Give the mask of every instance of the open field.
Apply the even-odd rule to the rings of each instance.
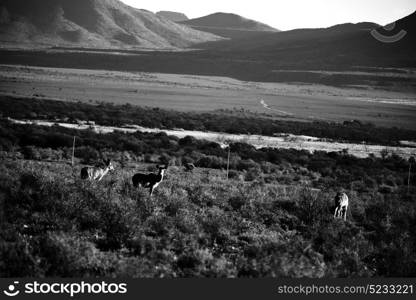
[[[241,81],[225,77],[168,74],[152,73],[70,69],[0,65],[0,93],[31,98],[46,98],[67,101],[78,101],[89,102],[102,101],[120,104],[127,103],[144,106],[165,108],[183,111],[212,111],[220,109],[242,109],[265,114],[274,118],[307,121],[318,120],[339,121],[356,119],[382,126],[391,127],[416,128],[416,99],[415,94],[376,90],[368,88],[341,88],[318,85],[250,82]]]
[[[0,199],[3,208],[0,212],[2,228],[0,258],[7,257],[0,266],[0,274],[4,277],[29,276],[64,277],[72,276],[93,277],[97,276],[166,277],[324,277],[414,276],[414,225],[415,199],[405,195],[405,187],[396,188],[387,194],[381,184],[378,192],[378,184],[362,189],[355,185],[347,191],[351,202],[346,222],[334,219],[332,200],[338,183],[323,190],[311,189],[287,174],[294,171],[289,163],[278,166],[287,183],[265,183],[256,177],[226,180],[224,171],[198,167],[191,175],[180,166],[169,167],[166,178],[150,199],[144,189],[133,189],[130,178],[135,172],[148,170],[150,165],[132,160],[115,161],[116,169],[100,182],[82,181],[79,177],[81,165],[77,159],[73,168],[64,160],[48,160],[36,161],[3,157],[0,164],[0,195],[8,195]],[[390,180],[401,177],[400,173],[388,171]]]

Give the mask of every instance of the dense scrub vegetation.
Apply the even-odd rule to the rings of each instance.
[[[395,155],[381,158],[356,159],[345,153],[311,153],[295,150],[257,149],[245,144],[231,144],[230,180],[225,175],[227,150],[214,143],[196,140],[190,137],[180,139],[163,134],[119,133],[100,135],[88,130],[78,131],[61,128],[18,125],[2,120],[0,126],[0,276],[123,276],[146,277],[255,277],[274,276],[299,277],[416,276],[416,184],[413,169],[409,186],[407,186],[409,163]],[[132,173],[160,162],[171,164],[166,179],[156,190],[153,198],[149,198],[146,191],[131,188]],[[103,158],[111,158],[116,164],[116,170],[99,183],[86,182],[79,179],[80,164],[97,162]],[[351,199],[347,222],[333,219],[333,195],[342,187]],[[75,167],[69,165],[73,135],[77,135]],[[185,172],[181,166],[184,162],[193,162],[198,167],[192,174]]]
[[[28,125],[13,124],[4,119],[0,123],[0,150],[11,152],[17,152],[26,159],[43,160],[69,160],[72,154],[73,137],[76,136],[75,156],[80,159],[81,163],[93,163],[109,157],[121,163],[135,161],[151,163],[160,161],[174,165],[181,165],[187,162],[195,163],[197,167],[217,169],[226,169],[228,150],[221,148],[219,144],[196,139],[189,136],[181,139],[161,133],[145,133],[137,132],[128,134],[117,132],[106,134],[98,134],[90,130],[73,130],[57,126],[51,127]],[[280,181],[285,183],[298,182],[318,188],[330,187],[336,184],[345,188],[354,187],[363,191],[370,191],[374,188],[385,189],[393,191],[403,189],[407,182],[408,162],[394,154],[385,153],[382,159],[371,157],[361,159],[351,156],[346,152],[317,152],[311,153],[305,150],[261,148],[257,149],[250,145],[241,143],[232,143],[230,147],[231,154],[229,168],[239,172],[243,172],[245,177],[257,178],[261,177],[263,181],[268,182]]]
[[[393,128],[376,127],[371,124],[365,124],[358,121],[346,121],[342,123],[333,123],[321,121],[309,122],[301,122],[281,120],[275,120],[248,112],[245,116],[235,114],[231,111],[219,111],[215,113],[204,113],[180,112],[155,108],[146,108],[129,105],[116,105],[109,103],[100,103],[96,105],[81,103],[45,100],[32,100],[22,99],[5,96],[0,96],[0,110],[4,117],[9,117],[21,119],[32,119],[65,120],[72,123],[78,120],[93,120],[102,125],[120,126],[130,124],[134,124],[151,128],[181,128],[189,130],[202,130],[240,134],[255,134],[271,136],[277,133],[289,133],[299,135],[306,135],[342,141],[374,143],[384,145],[398,145],[400,140],[416,140],[416,131],[412,130]]]

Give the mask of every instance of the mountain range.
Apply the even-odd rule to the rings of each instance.
[[[117,0],[0,0],[0,40],[1,44],[24,45],[32,46],[37,45],[55,45],[73,47],[106,48],[129,48],[134,47],[160,49],[188,47],[198,43],[221,39],[210,33],[199,31],[184,25],[176,23],[164,17],[145,10],[133,8]]]
[[[231,75],[237,74],[239,78],[254,77],[259,80],[280,80],[281,70],[290,69],[302,70],[347,69],[363,66],[372,67],[416,67],[416,12],[395,22],[395,27],[391,26],[384,27],[371,22],[340,24],[326,28],[279,31],[267,25],[232,14],[218,13],[195,19],[174,22],[166,18],[186,17],[180,13],[172,12],[160,12],[156,14],[145,10],[130,7],[117,0],[0,0],[0,41],[3,47],[26,44],[29,49],[35,45],[94,48],[135,48],[168,49],[193,47],[201,50],[181,53],[153,53],[151,63],[148,56],[142,62],[137,56],[143,70],[145,65],[151,65],[153,71]],[[391,38],[398,36],[397,41],[391,43]],[[292,73],[284,75],[293,77]],[[379,36],[388,38],[383,40]]]
[[[278,30],[267,25],[254,20],[248,19],[238,15],[229,13],[223,13],[219,12],[202,17],[178,22],[187,25],[198,30],[212,33],[216,35],[233,39],[238,38],[247,38],[266,32],[277,32]]]
[[[325,67],[347,67],[365,65],[370,65],[375,67],[400,66],[412,66],[416,64],[415,56],[416,50],[416,11],[408,16],[398,20],[389,26],[384,27],[374,23],[342,24],[327,28],[313,29],[301,29],[260,35],[229,41],[225,40],[214,43],[209,43],[199,46],[223,58],[227,57],[236,60],[260,61],[272,63],[281,68],[310,68],[321,69]],[[376,36],[385,37],[389,42],[384,41]],[[392,39],[397,36],[397,40]]]

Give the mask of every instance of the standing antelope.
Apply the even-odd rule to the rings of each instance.
[[[85,167],[81,169],[81,179],[87,179],[87,178],[92,181],[94,180],[101,181],[104,176],[110,171],[114,170],[114,166],[110,160],[104,160],[104,162],[106,166],[105,168],[95,167]]]
[[[153,173],[146,174],[140,173],[136,173],[132,178],[133,186],[136,187],[139,185],[145,188],[149,188],[150,192],[150,196],[152,196],[153,190],[162,182],[166,169],[167,171],[167,166],[157,166],[159,170],[157,174]]]
[[[334,218],[343,218],[345,222],[346,220],[346,218],[349,201],[348,196],[343,192],[338,192],[335,197],[334,202],[335,200],[335,206],[336,206],[334,214]]]

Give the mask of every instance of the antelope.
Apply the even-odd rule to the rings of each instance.
[[[157,166],[159,170],[157,174],[155,173],[144,174],[142,173],[136,173],[132,178],[133,186],[136,187],[139,185],[144,188],[149,188],[150,194],[151,197],[154,190],[162,181],[166,170],[167,170],[167,166]]]
[[[345,222],[346,220],[346,218],[349,201],[348,196],[343,192],[338,192],[335,197],[334,202],[335,200],[335,206],[336,206],[334,214],[334,218],[342,218]]]
[[[87,178],[91,181],[95,180],[100,181],[101,181],[104,176],[110,171],[114,170],[114,166],[110,160],[104,160],[104,162],[106,166],[105,168],[95,167],[85,167],[81,169],[81,179],[87,179]]]

